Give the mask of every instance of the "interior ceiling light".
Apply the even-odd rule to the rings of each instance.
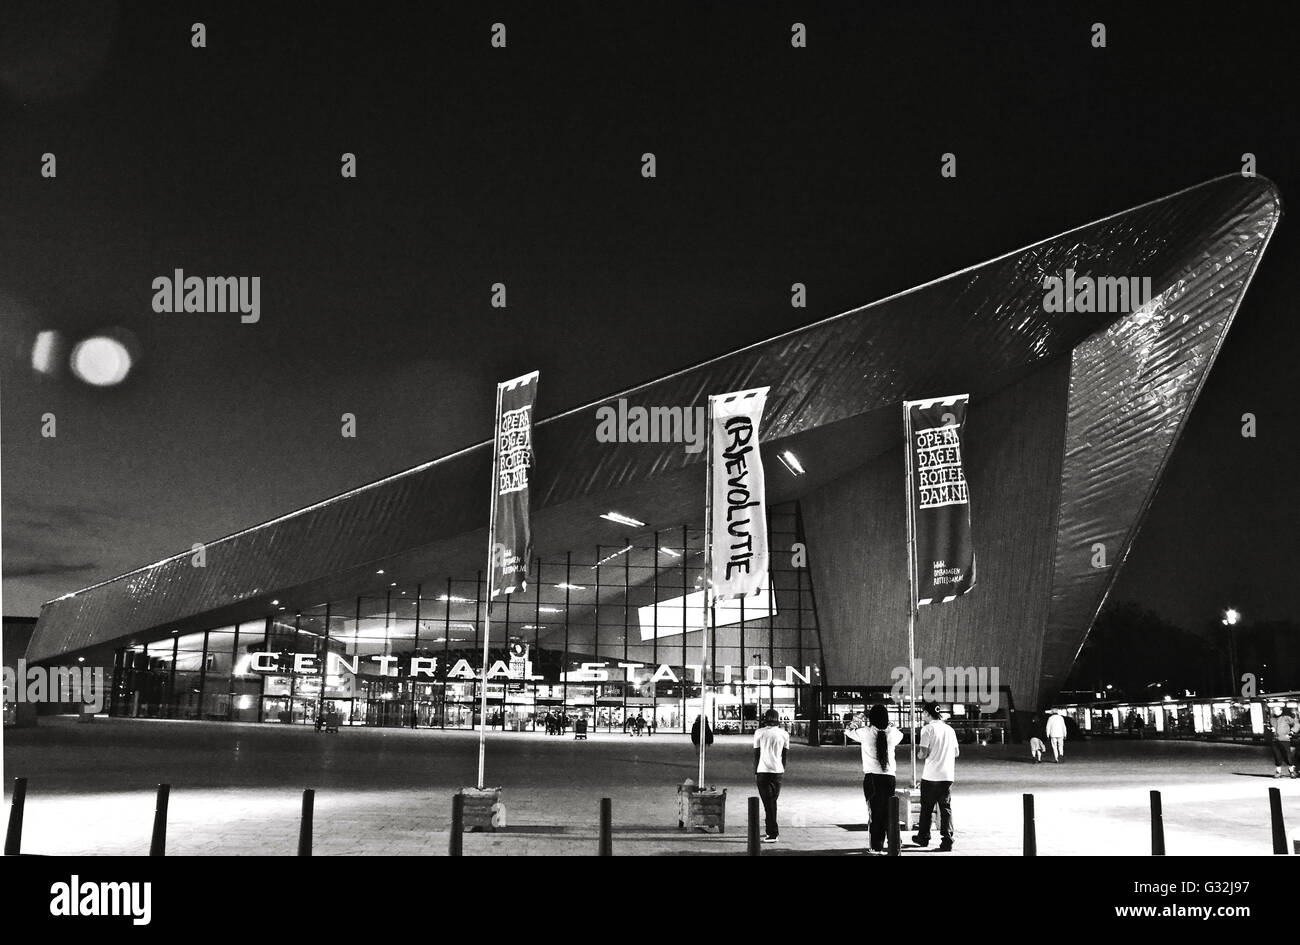
[[[806,471],[797,457],[789,449],[778,453],[778,458],[787,469],[795,476],[803,475]]]
[[[636,519],[621,514],[616,512],[608,512],[601,515],[601,518],[618,524],[637,528],[644,527],[645,523]]]
[[[633,545],[629,544],[618,551],[611,554],[601,559],[594,565],[590,567],[592,571],[604,564],[632,550]]]

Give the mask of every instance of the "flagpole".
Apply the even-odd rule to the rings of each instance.
[[[705,673],[709,660],[709,632],[711,625],[711,602],[713,503],[713,399],[710,395],[707,402],[706,445],[706,511],[704,557],[704,588],[702,619],[702,654],[700,670],[701,704],[699,738],[698,789],[704,790],[706,744],[708,727]]]
[[[915,626],[917,614],[914,502],[914,488],[912,430],[909,406],[904,401],[905,449],[905,471],[907,522],[908,585],[908,667],[909,689],[909,718],[911,758],[912,788],[916,789],[919,784],[917,777],[916,661],[915,652]]]
[[[480,687],[480,713],[477,788],[482,791],[485,787],[485,766],[488,662],[489,658],[490,620],[493,592],[496,514],[502,397],[501,388],[499,383],[497,387],[493,439],[493,455],[490,497],[489,533],[483,644]]]

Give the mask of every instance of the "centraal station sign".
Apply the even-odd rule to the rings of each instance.
[[[660,664],[652,670],[647,664],[622,662],[593,661],[581,663],[581,668],[561,675],[565,682],[605,682],[611,680],[611,665],[625,670],[627,683],[679,683],[681,677],[671,664]],[[718,681],[725,684],[742,682],[735,670],[744,668],[743,683],[752,685],[811,683],[811,667],[784,666],[784,678],[778,677],[772,666],[755,664],[745,667],[721,666]],[[289,672],[308,675],[320,674],[322,658],[306,653],[283,654],[271,651],[251,652],[250,670],[261,673],[278,674]],[[481,680],[484,676],[465,659],[459,659],[449,667],[442,667],[438,657],[411,657],[407,662],[407,677],[440,680]],[[531,660],[512,659],[509,663],[499,659],[488,668],[487,679],[530,680],[542,681],[544,677],[534,674]],[[349,658],[341,654],[329,653],[325,658],[327,675],[338,675],[345,671],[355,676],[359,674],[363,663],[360,655]],[[397,664],[402,662],[397,656],[370,656],[367,662],[378,664],[378,676],[401,676]],[[685,664],[683,673],[689,681],[702,682],[703,668],[702,664]]]

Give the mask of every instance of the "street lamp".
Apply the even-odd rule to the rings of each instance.
[[[1230,607],[1223,612],[1221,624],[1227,628],[1229,637],[1229,651],[1231,682],[1229,695],[1235,695],[1239,682],[1236,669],[1236,652],[1235,635],[1231,629],[1241,621],[1241,613],[1234,608]]]

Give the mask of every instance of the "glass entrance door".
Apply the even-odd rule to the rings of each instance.
[[[381,727],[402,727],[407,724],[410,704],[404,700],[386,699],[366,699],[366,725]]]

